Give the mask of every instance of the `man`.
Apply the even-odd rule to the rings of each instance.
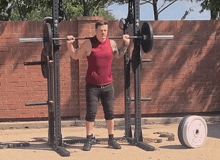
[[[98,107],[98,102],[100,98],[101,100],[107,125],[109,138],[108,145],[115,149],[121,149],[121,146],[114,139],[114,106],[114,92],[112,70],[112,65],[113,57],[119,58],[124,55],[128,47],[130,42],[129,35],[123,35],[123,39],[124,43],[118,51],[117,47],[116,42],[107,38],[108,30],[108,21],[98,21],[95,26],[96,28],[96,34],[95,36],[85,40],[83,44],[77,49],[74,48],[73,43],[75,42],[75,38],[72,36],[67,36],[68,41],[67,42],[67,47],[69,52],[73,59],[79,59],[87,56],[88,64],[88,68],[86,76],[86,100],[87,104],[86,123],[86,128],[87,140],[83,148],[84,151],[89,151],[92,146],[94,122]]]

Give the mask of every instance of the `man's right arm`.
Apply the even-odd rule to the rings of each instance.
[[[90,42],[87,40],[84,41],[84,42],[79,48],[75,49],[73,43],[75,42],[75,38],[72,36],[67,36],[67,45],[68,51],[73,59],[80,59],[86,57],[84,56],[88,56],[89,53],[88,48],[90,48]]]

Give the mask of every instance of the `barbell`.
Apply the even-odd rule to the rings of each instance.
[[[172,39],[175,37],[172,35],[153,35],[153,32],[152,27],[149,22],[144,22],[141,29],[141,34],[138,36],[129,36],[130,39],[141,39],[141,44],[143,52],[146,53],[151,51],[153,46],[153,39]],[[31,42],[42,42],[44,43],[45,51],[50,55],[52,55],[52,45],[53,41],[59,40],[69,40],[66,38],[53,38],[52,33],[51,25],[49,23],[45,23],[44,27],[43,36],[42,38],[20,38],[19,41],[20,43]],[[92,37],[75,37],[76,40],[90,39]],[[120,36],[117,36],[113,37],[109,37],[109,39],[121,39],[124,37]]]
[[[47,41],[46,37],[44,38],[20,38],[19,41],[20,43],[29,42],[45,42]],[[154,34],[153,39],[172,39],[175,37],[172,35],[155,35]],[[73,37],[77,40],[89,39],[92,37]],[[139,39],[137,38],[141,39],[143,37],[141,36],[129,36],[129,39]],[[124,37],[120,36],[117,36],[113,37],[109,37],[109,39],[121,39]],[[66,38],[52,38],[52,40],[69,40]]]
[[[69,40],[66,38],[54,38],[53,35],[51,25],[50,23],[44,23],[43,32],[43,37],[41,38],[19,38],[19,42],[21,43],[32,42],[43,42],[44,46],[44,52],[41,53],[41,62],[37,63],[37,64],[33,62],[26,62],[25,65],[41,65],[41,67],[44,78],[48,78],[48,73],[47,75],[48,69],[48,56],[51,57],[53,57],[53,42],[56,41],[65,40]],[[153,44],[153,39],[172,39],[175,37],[172,35],[153,35],[153,32],[152,27],[149,22],[144,22],[141,28],[141,30],[140,35],[136,36],[129,36],[130,39],[140,39],[142,49],[144,53],[150,52],[152,50]],[[76,40],[90,39],[92,37],[75,37]],[[122,36],[117,36],[113,37],[109,37],[109,39],[121,39],[124,37]]]

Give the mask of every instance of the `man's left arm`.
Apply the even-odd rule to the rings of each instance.
[[[117,47],[117,45],[115,41],[112,41],[111,43],[115,58],[116,57],[117,58],[121,58],[126,52],[128,48],[130,42],[129,35],[123,35],[123,44],[119,50]]]

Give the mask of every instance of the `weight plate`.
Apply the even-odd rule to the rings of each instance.
[[[41,54],[41,63],[42,61],[41,67],[42,73],[44,78],[48,78],[48,74],[49,70],[48,65],[49,61],[49,57],[45,51],[43,50]]]
[[[47,53],[51,58],[53,54],[52,53],[53,43],[52,36],[53,38],[51,26],[49,23],[44,23],[44,28],[43,32],[44,42],[43,41],[44,45],[44,48],[46,53]]]
[[[27,143],[23,143],[22,146],[25,147],[30,147],[30,143],[26,142]]]
[[[149,24],[151,23],[145,22],[144,22],[141,29],[142,42],[141,43],[143,52],[146,53],[151,51],[153,46],[153,30],[151,25]]]
[[[0,143],[0,149],[4,149],[8,148],[8,144],[4,144]]]
[[[198,116],[185,116],[181,121],[178,127],[178,138],[181,144],[186,147],[189,148],[198,148],[202,146],[206,139],[207,135],[207,125],[205,121],[202,117]]]
[[[124,30],[126,22],[125,19],[121,18],[119,22],[119,28],[122,30]]]

